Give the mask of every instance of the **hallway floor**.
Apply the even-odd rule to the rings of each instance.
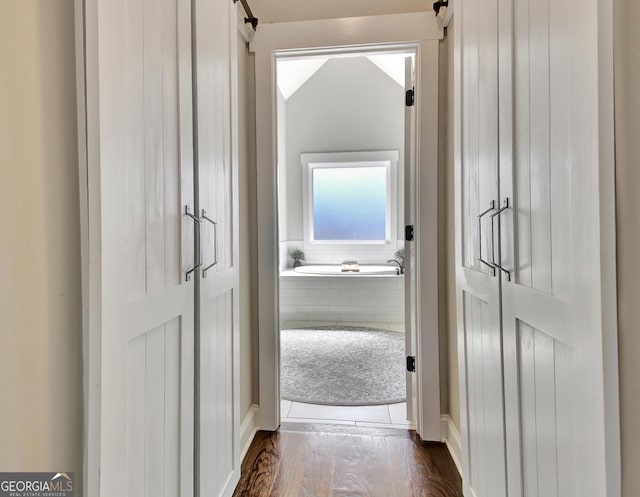
[[[406,419],[406,402],[393,404],[362,406],[338,406],[310,404],[281,400],[281,422],[316,423],[385,428],[401,428],[405,429],[414,428]]]
[[[444,443],[423,443],[413,431],[359,426],[298,423],[283,423],[278,432],[258,432],[244,459],[240,481],[233,497],[289,497],[298,496],[321,497],[337,496],[352,497],[462,497],[461,479]]]

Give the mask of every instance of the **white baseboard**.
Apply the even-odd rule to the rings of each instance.
[[[259,407],[254,403],[241,423],[240,432],[240,439],[241,455],[240,459],[242,462],[259,428],[258,424],[259,414]]]
[[[461,437],[451,418],[448,414],[441,415],[441,434],[442,442],[446,443],[448,449],[457,468],[460,475],[462,475],[461,458]]]

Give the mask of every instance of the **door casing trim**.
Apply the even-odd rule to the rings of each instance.
[[[417,406],[416,429],[424,440],[441,441],[438,294],[438,259],[432,255],[438,252],[437,226],[438,208],[438,105],[439,95],[438,62],[439,41],[443,38],[443,29],[431,12],[418,13],[267,24],[261,26],[252,38],[251,49],[255,54],[256,73],[256,115],[258,250],[259,384],[260,428],[264,430],[276,430],[280,424],[279,335],[279,312],[277,188],[275,69],[275,56],[316,51],[323,53],[358,52],[413,47],[417,53],[416,57],[418,89],[417,100],[416,187],[419,192],[416,209],[417,276],[418,328],[416,348],[417,364],[416,380]]]

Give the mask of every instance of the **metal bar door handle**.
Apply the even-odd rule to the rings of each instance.
[[[498,231],[498,262],[496,262],[495,253],[495,243],[494,234],[495,230],[494,225],[494,221],[497,216],[499,220],[500,214],[509,208],[509,198],[505,197],[502,207],[489,217],[491,217],[492,247],[494,248],[492,256],[492,263],[494,267],[498,269],[504,273],[507,281],[510,281],[511,277],[510,271],[505,268],[501,265],[501,231],[499,226]]]
[[[186,277],[186,281],[190,281],[192,272],[193,273],[202,266],[201,234],[201,220],[191,213],[188,205],[185,205],[185,215],[194,221],[196,229],[196,242],[198,246],[198,263],[192,268],[187,271],[185,277]]]
[[[490,203],[490,207],[481,213],[477,216],[478,222],[479,246],[479,254],[478,261],[484,264],[492,270],[492,276],[496,276],[496,266],[486,260],[482,256],[482,218],[490,212],[495,209],[495,202],[493,199]]]
[[[212,224],[214,228],[214,261],[203,269],[202,274],[203,278],[206,278],[207,271],[213,267],[218,264],[218,223],[214,221],[208,217],[205,210],[203,208],[202,213],[202,218]]]

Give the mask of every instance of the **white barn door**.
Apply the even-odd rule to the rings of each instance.
[[[456,201],[458,318],[462,392],[463,477],[465,495],[477,497],[577,497],[587,495],[618,497],[620,480],[615,323],[615,287],[613,197],[611,5],[609,0],[542,2],[530,0],[469,0],[457,4],[456,33]]]
[[[198,306],[199,334],[197,338],[199,352],[198,383],[198,475],[199,495],[215,497],[231,496],[240,477],[239,349],[239,333],[238,212],[237,63],[237,13],[235,5],[231,0],[197,0],[195,22],[196,37],[197,127],[197,168],[198,210],[201,221],[201,245],[202,267],[200,271]]]
[[[461,57],[455,84],[459,91],[455,96],[456,114],[459,118],[455,137],[456,157],[456,261],[458,341],[461,372],[461,429],[463,452],[464,491],[467,497],[506,497],[506,480],[502,383],[502,347],[500,323],[500,280],[493,263],[493,253],[491,245],[491,217],[496,211],[498,192],[498,19],[497,0],[467,0],[456,13],[457,57]]]
[[[85,5],[86,58],[86,99],[88,195],[88,279],[89,327],[85,339],[89,361],[87,374],[87,496],[125,495],[130,497],[193,496],[194,280],[186,281],[186,273],[194,263],[194,224],[184,213],[186,204],[193,210],[193,189],[190,2],[186,0],[86,0]]]
[[[599,58],[599,35],[606,40],[607,32],[606,2],[501,0],[502,13],[501,94],[501,203],[509,198],[509,208],[500,215],[501,265],[511,271],[509,280],[502,278],[507,459],[510,497],[575,497],[593,495],[614,497],[619,494],[614,473],[620,457],[610,446],[618,436],[606,438],[609,408],[617,411],[617,402],[610,406],[605,396],[607,334],[615,331],[615,321],[607,316],[607,299],[615,299],[611,261],[612,237],[607,234],[611,226],[613,157],[609,148],[612,135],[612,95],[607,93],[607,79],[611,82],[610,57]]]

